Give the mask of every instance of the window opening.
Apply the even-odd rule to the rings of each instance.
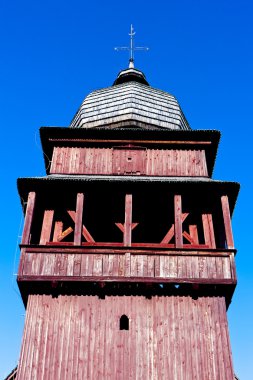
[[[126,315],[122,315],[120,318],[120,330],[129,330],[129,319]]]

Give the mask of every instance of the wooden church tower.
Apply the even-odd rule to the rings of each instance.
[[[163,91],[150,87],[144,75],[131,64],[129,69],[121,71],[111,87],[92,92],[83,101],[69,128],[43,127],[40,131],[47,175],[43,177],[17,179],[20,198],[27,200],[18,277],[18,283],[26,309],[26,319],[17,376],[18,380],[132,379],[201,380],[233,380],[234,376],[226,312],[236,285],[235,252],[231,226],[231,216],[239,189],[238,183],[218,181],[211,179],[220,133],[212,130],[191,130],[175,97]]]

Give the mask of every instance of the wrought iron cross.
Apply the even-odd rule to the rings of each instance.
[[[129,51],[130,55],[129,62],[129,68],[134,68],[134,51],[147,51],[150,49],[147,47],[135,47],[134,44],[134,39],[135,33],[133,27],[133,25],[131,24],[129,36],[130,36],[130,46],[126,47],[116,47],[114,48],[116,51],[125,50]]]

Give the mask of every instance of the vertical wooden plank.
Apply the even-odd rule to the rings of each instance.
[[[226,374],[224,378],[227,379],[233,379],[234,374],[232,358],[230,342],[228,331],[228,327],[226,311],[225,299],[224,297],[220,297],[217,301],[218,302],[219,312],[218,311],[219,319],[219,325],[221,330],[222,350],[222,354],[224,366],[225,374]]]
[[[66,148],[61,148],[62,152],[62,173],[67,174],[68,174],[68,162],[66,158],[67,158],[68,150],[68,148],[64,147]]]
[[[85,148],[80,148],[80,158],[79,163],[78,170],[80,174],[84,174],[84,172],[83,168],[84,162]]]
[[[66,275],[69,276],[73,276],[74,266],[74,264],[75,254],[68,254],[67,257],[67,266]]]
[[[235,265],[234,252],[231,252],[230,257],[230,262],[231,274],[231,278],[235,281],[237,280],[236,269]]]
[[[148,259],[147,266],[147,277],[153,277],[155,276],[154,269],[154,256],[148,255],[147,256],[147,261]]]
[[[125,255],[125,276],[128,277],[131,275],[131,254],[130,252],[126,252]]]
[[[124,246],[131,246],[132,224],[132,194],[126,194],[125,199],[125,214],[124,233]]]
[[[122,255],[118,255],[119,260],[118,263],[119,263],[118,270],[118,276],[125,276],[125,255],[121,254]]]
[[[223,273],[223,257],[215,257],[215,261],[216,273],[216,278],[220,279],[224,278]]]
[[[175,256],[170,255],[169,257],[170,263],[170,270],[169,268],[170,273],[170,277],[173,278],[177,278],[178,274],[178,258],[179,257]]]
[[[202,218],[203,228],[205,243],[208,247],[211,247],[210,237],[209,234],[209,230],[208,223],[207,214],[202,214]]]
[[[211,214],[202,214],[203,229],[204,233],[205,243],[207,245],[211,248],[216,248],[215,238],[214,233],[213,223]]]
[[[175,244],[176,248],[182,248],[183,246],[182,224],[182,204],[181,195],[174,195],[174,207],[175,227]]]
[[[73,275],[76,276],[80,276],[81,268],[81,263],[82,255],[80,254],[75,254],[74,260]]]
[[[31,227],[32,222],[33,218],[35,203],[36,193],[34,192],[30,192],[28,196],[26,212],[25,217],[23,232],[21,244],[29,244],[30,239]]]
[[[221,201],[222,207],[223,216],[225,231],[226,238],[227,244],[227,248],[229,249],[233,249],[234,247],[234,243],[232,229],[231,223],[230,210],[229,205],[228,196],[225,195],[221,197]]]
[[[204,150],[202,150],[201,153],[202,160],[202,164],[203,176],[208,177],[208,172],[207,168],[206,155]]]
[[[93,265],[92,274],[94,276],[102,276],[102,267],[103,269],[102,263],[103,265],[102,259],[102,255],[98,254],[99,255],[94,255]],[[117,269],[117,274],[115,275],[118,275],[118,271]]]
[[[82,254],[81,257],[81,261],[80,276],[86,276],[90,273],[88,273],[88,269],[90,257],[90,255],[86,255]]]
[[[63,222],[59,221],[56,221],[55,223],[53,237],[53,242],[57,242],[59,237],[61,236],[63,229]]]
[[[41,233],[40,240],[39,244],[44,245],[48,242],[50,241],[51,232],[53,220],[54,212],[54,210],[45,210],[44,212],[44,216],[42,225],[42,229]]]
[[[77,194],[76,207],[75,223],[74,238],[74,245],[81,245],[82,229],[83,208],[84,199],[84,195],[83,193],[79,193]]]
[[[55,172],[55,163],[57,154],[56,153],[56,149],[58,148],[54,147],[53,151],[52,158],[50,165],[50,169],[49,173],[51,174]]]
[[[224,279],[231,279],[232,276],[231,275],[230,258],[228,257],[224,257],[223,260],[223,273]]]
[[[199,244],[199,240],[198,235],[197,225],[189,225],[189,233],[191,237],[194,241],[197,246]]]
[[[211,248],[215,249],[216,247],[215,237],[213,223],[212,214],[207,214],[208,223],[209,229],[210,240],[211,244]]]
[[[56,164],[56,173],[62,173],[62,164],[64,151],[62,150],[65,148],[62,148],[58,147],[57,161]]]

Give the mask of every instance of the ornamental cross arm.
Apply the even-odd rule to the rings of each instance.
[[[129,51],[129,68],[134,68],[134,51],[147,51],[150,49],[147,47],[143,47],[135,46],[134,43],[134,39],[135,33],[133,27],[133,25],[131,24],[129,36],[130,36],[130,46],[116,47],[115,46],[114,50],[119,51]]]

